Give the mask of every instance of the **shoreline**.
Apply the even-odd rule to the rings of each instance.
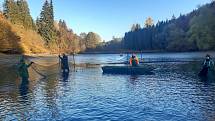
[[[163,54],[168,53],[215,53],[215,51],[187,51],[183,52],[179,51],[181,52],[175,51],[129,51],[125,52],[81,52],[74,55],[83,54],[83,55],[86,54],[130,54],[134,53],[136,54],[147,53],[151,53],[151,54],[155,53],[159,53]],[[59,54],[42,53],[38,54],[15,54],[1,53],[0,51],[0,56],[8,57],[9,56],[20,56],[22,55],[33,58],[36,57],[55,57],[59,55]],[[71,55],[73,54],[69,54],[67,55]]]
[[[160,54],[164,53],[162,54],[169,53],[199,53],[197,52],[202,53],[213,53],[214,52],[215,54],[215,50],[213,51],[183,51],[185,52],[179,51],[135,51],[121,52],[83,52],[78,54],[129,54],[136,53],[134,54],[148,53],[152,53],[150,54],[157,53],[162,53]]]

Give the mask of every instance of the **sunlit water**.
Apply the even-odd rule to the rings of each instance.
[[[133,121],[211,121],[215,120],[215,81],[212,79],[206,82],[198,78],[197,74],[201,67],[200,63],[159,63],[149,64],[156,68],[153,75],[132,76],[130,75],[108,75],[102,74],[101,66],[108,65],[104,63],[113,62],[118,62],[122,58],[119,54],[113,55],[78,55],[76,58],[76,63],[103,63],[102,65],[98,65],[91,67],[78,67],[75,72],[70,72],[68,79],[64,79],[58,74],[53,75],[45,79],[40,79],[32,80],[28,83],[21,84],[19,79],[12,80],[10,72],[4,76],[4,80],[0,82],[0,120],[46,120],[61,120],[68,121],[72,120],[77,121],[86,121],[90,120],[101,121],[121,121],[126,120]],[[206,53],[191,53],[173,54],[143,54],[144,58],[159,58],[165,57],[176,58],[186,58],[190,59],[195,58],[203,59]]]

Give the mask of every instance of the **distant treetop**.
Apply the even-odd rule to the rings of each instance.
[[[145,26],[146,28],[150,27],[154,25],[153,20],[151,17],[148,17],[145,22]]]

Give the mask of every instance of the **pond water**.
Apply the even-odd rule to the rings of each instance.
[[[120,62],[127,55],[121,56],[118,54],[95,54],[93,55],[76,55],[76,63],[80,63],[97,64],[93,66],[77,67],[75,71],[69,73],[68,78],[62,78],[60,73],[53,74],[44,79],[30,71],[30,75],[35,77],[35,79],[30,80],[29,83],[22,83],[14,73],[9,73],[11,68],[4,68],[1,73],[8,72],[0,76],[0,120],[42,120],[46,121],[49,120],[53,121],[57,120],[72,121],[70,120],[79,121],[128,121],[211,121],[215,120],[215,80],[213,79],[206,81],[199,79],[197,75],[201,67],[201,62],[159,63],[150,63],[151,66],[155,67],[154,75],[141,75],[137,76],[127,75],[110,75],[102,74],[102,66],[110,62]],[[192,60],[198,59],[203,61],[206,53],[167,53],[163,54],[159,53],[146,53],[142,55],[145,60],[167,58],[187,59]],[[48,58],[34,59],[32,61],[38,62]],[[73,60],[71,56],[69,60]],[[215,55],[213,52],[211,55]]]

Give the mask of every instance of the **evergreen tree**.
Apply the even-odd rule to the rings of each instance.
[[[5,0],[4,3],[3,7],[4,6],[3,10],[5,17],[13,23],[15,23],[13,24],[17,23],[18,11],[18,7],[15,1],[13,0]]]
[[[9,20],[14,24],[18,24],[23,26],[27,29],[34,29],[35,27],[32,17],[31,17],[29,8],[26,0],[16,0],[18,1],[10,0],[5,0],[4,5],[4,13],[5,17]]]
[[[131,30],[132,32],[140,30],[141,28],[140,24],[136,23],[138,24],[133,24],[131,28]]]
[[[25,0],[19,0],[17,1],[18,11],[18,19],[19,17],[18,22],[19,20],[21,24],[26,28],[35,29],[35,26],[32,18],[30,14],[30,12],[27,1]]]
[[[214,24],[215,18],[215,3],[214,1],[209,4],[200,7],[199,9],[195,10],[190,13],[186,15],[181,15],[177,18],[173,15],[171,20],[168,20],[159,22],[155,25],[153,25],[153,20],[150,18],[147,19],[145,23],[145,28],[140,29],[136,32],[136,26],[134,25],[133,24],[132,31],[126,32],[122,42],[124,46],[124,49],[133,50],[159,50],[180,51],[203,50],[214,50],[215,48],[215,22]]]
[[[51,0],[50,3],[50,9],[49,7],[50,11],[50,19],[52,23],[54,23],[54,10],[52,9],[54,9],[53,5],[53,1]],[[54,24],[52,24],[52,25],[53,25]]]
[[[42,9],[39,20],[37,20],[37,25],[39,34],[43,37],[47,44],[52,41],[56,40],[56,31],[54,25],[54,20],[53,5],[52,0],[50,4],[48,1],[49,0],[46,0],[42,8]]]

